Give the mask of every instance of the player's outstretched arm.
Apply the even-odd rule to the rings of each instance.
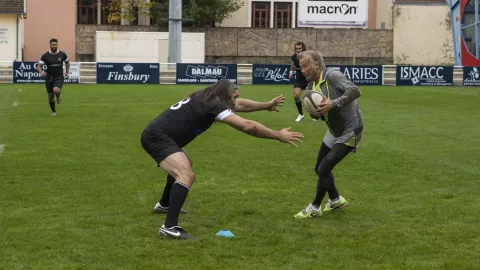
[[[305,136],[301,133],[288,131],[291,129],[289,128],[285,128],[279,131],[273,130],[257,122],[250,120],[245,119],[235,114],[232,114],[223,119],[223,123],[224,122],[236,129],[252,136],[260,138],[273,139],[278,140],[282,142],[287,143],[297,148],[295,142],[303,142],[299,140]]]
[[[262,110],[277,111],[278,113],[278,107],[284,106],[283,105],[285,101],[285,96],[281,95],[277,97],[268,102],[259,102],[247,99],[239,98],[236,99],[235,110],[237,112],[250,112]]]

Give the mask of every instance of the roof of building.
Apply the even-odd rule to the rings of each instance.
[[[396,4],[407,3],[412,3],[416,4],[423,3],[441,3],[446,4],[446,1],[444,0],[394,0],[395,5]]]
[[[23,14],[24,12],[24,0],[0,0],[0,14]]]

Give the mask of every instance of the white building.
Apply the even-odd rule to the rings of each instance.
[[[22,61],[23,36],[23,19],[26,12],[26,0],[0,0],[0,61]]]

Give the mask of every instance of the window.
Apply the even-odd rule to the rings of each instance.
[[[153,5],[150,8],[149,14],[150,16],[150,21],[149,25],[156,25],[157,21],[156,17],[158,16],[157,11],[159,7],[160,3],[159,4],[160,0],[152,0],[149,2]]]
[[[139,9],[136,5],[134,8],[135,20],[130,23],[132,25],[138,25],[139,21]]]
[[[110,0],[101,0],[101,24],[121,25],[121,22],[115,22],[109,23],[108,21],[108,17],[110,13]]]
[[[274,5],[275,9],[274,10],[274,27],[277,28],[291,28],[292,26],[292,3],[286,2],[276,2]]]
[[[251,22],[252,27],[257,28],[269,28],[270,26],[270,3],[268,2],[252,2],[252,24]]]
[[[299,23],[298,10],[298,2],[299,1],[295,2],[296,15],[295,18],[296,18],[295,27],[298,27]]]
[[[462,19],[462,23],[465,28],[462,29],[462,35],[465,41],[467,49],[472,55],[476,56],[477,54],[476,36],[475,31],[475,1],[473,0],[469,0],[466,5],[465,7],[464,14]]]
[[[97,1],[95,0],[78,0],[77,5],[77,24],[97,24]]]
[[[155,11],[154,12],[155,8],[156,7],[152,7],[150,10],[150,14],[148,14],[152,17],[150,17],[150,21],[149,25],[156,25],[157,21],[156,17],[157,15]],[[152,0],[154,1],[150,1],[153,2],[157,2],[156,0]],[[155,5],[158,3],[153,3],[153,5]]]

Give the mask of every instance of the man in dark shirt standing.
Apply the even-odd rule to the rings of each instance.
[[[46,85],[46,89],[48,94],[49,104],[51,108],[52,112],[52,117],[56,115],[54,96],[58,97],[57,98],[57,103],[60,104],[61,100],[61,92],[64,80],[64,78],[68,79],[70,67],[69,60],[67,56],[64,52],[58,50],[58,39],[50,39],[50,50],[42,55],[37,68],[38,71],[42,77],[45,77]],[[66,71],[64,76],[63,65],[64,61],[66,66]],[[43,69],[44,64],[47,68],[46,73]]]
[[[302,106],[301,95],[302,91],[306,89],[308,82],[305,77],[301,71],[298,55],[299,54],[304,51],[306,51],[306,45],[302,42],[297,42],[295,45],[295,53],[291,57],[292,62],[291,65],[291,70],[289,76],[290,79],[292,79],[295,72],[296,77],[293,93],[295,103],[299,114],[295,121],[300,122],[304,118]]]
[[[284,97],[280,96],[268,102],[259,102],[239,98],[238,87],[228,80],[222,80],[204,89],[193,93],[164,111],[150,122],[145,128],[141,137],[141,144],[145,150],[168,175],[167,182],[164,192],[164,203],[169,205],[162,205],[167,215],[165,222],[159,230],[159,236],[180,239],[187,239],[192,237],[178,225],[178,217],[190,189],[195,179],[195,175],[188,156],[182,149],[199,135],[204,132],[216,121],[221,121],[242,132],[260,138],[273,139],[296,146],[294,142],[300,142],[303,134],[289,131],[290,127],[279,130],[273,130],[257,122],[240,117],[234,112],[249,112],[261,110],[277,111],[277,107],[283,105]]]

